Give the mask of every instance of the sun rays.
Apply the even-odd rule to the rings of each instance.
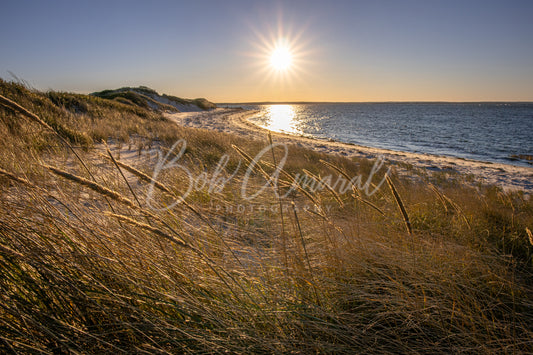
[[[295,32],[290,28],[286,28],[279,23],[275,30],[262,31],[252,27],[252,32],[255,36],[252,40],[253,51],[247,54],[254,58],[253,64],[255,73],[263,83],[280,84],[287,86],[302,78],[305,71],[305,63],[308,56],[307,43],[303,41],[303,30],[299,32]]]

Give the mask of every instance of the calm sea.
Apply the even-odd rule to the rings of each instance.
[[[532,166],[533,146],[533,103],[337,103],[331,104],[313,103],[315,104],[240,105],[244,108],[260,111],[251,121],[260,126],[276,131],[353,143],[360,145],[401,151],[418,152],[526,166]]]

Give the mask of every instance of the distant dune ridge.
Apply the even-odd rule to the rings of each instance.
[[[156,110],[162,112],[190,112],[210,110],[216,108],[216,104],[209,101],[204,98],[186,99],[164,94],[160,94],[151,88],[143,86],[137,87],[123,87],[118,89],[101,91],[92,93],[91,95],[107,99],[117,100],[116,101],[135,106],[139,106],[143,108]]]

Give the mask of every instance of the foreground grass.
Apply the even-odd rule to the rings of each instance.
[[[109,100],[80,95],[34,92],[16,84],[1,82],[1,94],[39,115],[41,123],[5,107],[0,107],[0,129],[5,142],[0,149],[0,209],[0,347],[4,352],[19,353],[392,353],[525,353],[533,351],[532,265],[529,229],[533,229],[533,202],[521,193],[504,193],[495,188],[476,189],[431,181],[412,183],[395,175],[370,197],[356,189],[347,191],[313,190],[310,181],[280,199],[304,170],[311,176],[369,176],[374,161],[353,161],[291,147],[277,186],[267,185],[285,153],[282,146],[267,151],[254,173],[247,177],[248,162],[270,142],[246,140],[225,134],[177,127],[158,114]],[[177,167],[160,171],[150,200],[150,178],[154,173],[156,159],[132,159],[115,164],[100,142],[101,138],[138,149],[146,157],[155,144],[164,155],[177,139],[185,139],[187,145]],[[213,181],[227,180],[222,189],[205,182],[216,175],[218,161],[227,153],[227,162]],[[196,186],[182,203],[163,209],[185,193],[190,182],[187,170],[195,179]],[[250,195],[266,186],[263,192],[249,202],[240,193],[244,183]],[[381,170],[372,180],[376,184],[384,178]]]

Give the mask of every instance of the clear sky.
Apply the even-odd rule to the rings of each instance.
[[[87,93],[110,88],[144,85],[161,92],[189,98],[204,97],[216,102],[281,101],[533,101],[533,1],[421,0],[417,1],[299,0],[282,1],[256,0],[126,1],[111,0],[101,1],[54,1],[2,0],[0,5],[0,78],[11,79],[10,71],[36,88]],[[284,71],[274,71],[269,62],[270,53],[281,39],[289,49],[293,63]]]

